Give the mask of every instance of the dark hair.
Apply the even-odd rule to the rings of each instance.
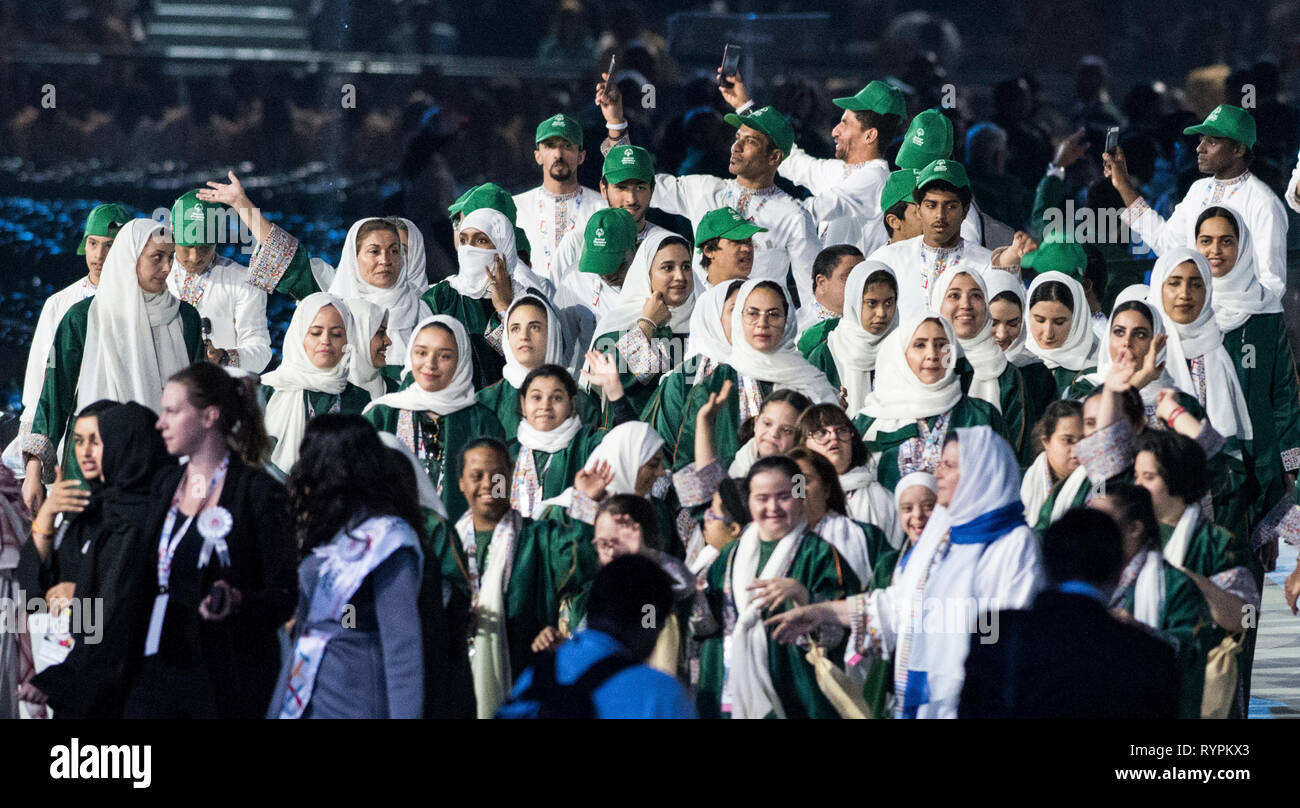
[[[511,467],[509,452],[505,444],[501,441],[493,437],[478,437],[464,445],[457,456],[457,467],[463,473],[465,466],[465,459],[469,452],[478,449],[486,448],[498,452],[504,459],[507,470]]]
[[[884,270],[874,270],[867,278],[863,286],[864,291],[874,284],[879,284],[883,283],[889,286],[897,297],[898,287],[896,277],[891,273]]]
[[[94,416],[98,416],[111,407],[118,406],[118,402],[107,399],[100,399],[86,406],[76,413],[74,421],[85,417]]]
[[[1114,584],[1124,563],[1122,539],[1118,526],[1110,516],[1098,510],[1087,508],[1071,508],[1049,526],[1043,534],[1041,546],[1043,568],[1049,583],[1057,585],[1072,580],[1080,580],[1104,589]]]
[[[720,236],[705,240],[698,245],[700,250],[701,255],[699,260],[702,267],[706,268],[711,264],[712,260],[708,253],[718,250],[720,244]]]
[[[392,233],[394,237],[398,238],[400,243],[400,235],[397,225],[391,221],[386,219],[375,219],[362,224],[358,229],[354,246],[355,250],[359,253],[365,237],[375,232],[382,231],[386,231]]]
[[[851,448],[850,469],[866,464],[868,457],[866,447],[845,411],[834,403],[813,404],[801,412],[797,424],[796,446],[806,446],[812,434],[822,428],[846,426],[853,429],[855,438],[851,440]]]
[[[646,557],[634,554],[617,557],[599,570],[591,587],[587,608],[587,622],[591,629],[601,631],[614,637],[639,661],[648,657],[653,648],[661,627],[665,625],[673,605],[673,589],[671,580],[658,564]],[[657,619],[646,621],[647,613]]]
[[[534,294],[525,294],[515,300],[511,307],[516,310],[526,306],[530,306],[541,310],[546,317],[549,329],[550,325],[550,312],[545,302],[538,296]]]
[[[522,409],[524,399],[531,384],[536,380],[542,378],[554,378],[559,380],[571,399],[576,398],[578,392],[576,384],[568,370],[558,365],[552,364],[543,364],[532,370],[527,374],[519,391],[520,405]]]
[[[684,247],[689,254],[692,250],[691,243],[686,239],[678,235],[674,234],[663,238],[655,252],[655,255],[666,247],[675,245]]]
[[[918,186],[913,192],[913,198],[916,203],[920,204],[923,200],[927,191],[932,190],[950,193],[957,196],[964,210],[969,209],[972,198],[972,193],[970,187],[959,187],[945,180],[937,179],[928,182],[923,186]]]
[[[1030,309],[1039,302],[1058,302],[1065,306],[1074,315],[1074,301],[1071,291],[1064,283],[1057,281],[1046,281],[1038,287],[1030,298],[1029,305]]]
[[[1145,425],[1146,413],[1145,405],[1138,390],[1129,386],[1121,394],[1121,411],[1124,417],[1135,427]],[[1083,398],[1084,403],[1099,396],[1104,392],[1104,388],[1099,387]]]
[[[609,514],[613,516],[627,516],[640,527],[645,545],[661,552],[664,548],[664,541],[659,529],[654,510],[647,498],[633,494],[612,494],[601,502],[596,513],[597,521],[602,514]]]
[[[257,468],[263,466],[263,458],[269,447],[269,441],[264,425],[262,411],[257,398],[258,388],[251,376],[247,382],[235,379],[219,366],[206,362],[198,362],[172,375],[168,381],[186,385],[188,402],[197,409],[216,406],[220,414],[217,424],[232,450],[238,453],[244,464]]]
[[[1111,320],[1120,313],[1131,311],[1137,312],[1146,319],[1148,323],[1154,327],[1155,322],[1150,308],[1144,301],[1136,300],[1130,300],[1117,305],[1114,309],[1111,316]]]
[[[435,321],[429,323],[422,328],[413,332],[411,336],[410,342],[413,343],[417,335],[428,329],[438,329],[443,331],[447,334],[452,337],[453,344],[456,344],[456,336],[455,332],[450,326],[443,322],[439,321]],[[464,359],[464,357],[457,356],[458,362]]]
[[[796,462],[786,455],[774,455],[758,459],[751,467],[745,479],[747,492],[754,478],[759,474],[771,471],[778,471],[793,479],[803,472]]]
[[[899,115],[892,113],[880,113],[873,110],[855,110],[854,114],[863,129],[876,129],[878,148],[882,154],[896,135],[902,121]]]
[[[772,391],[764,398],[759,410],[760,415],[769,404],[776,403],[787,403],[797,412],[796,418],[812,404],[811,400],[803,394],[791,389],[785,388]],[[754,437],[757,416],[745,420],[738,429],[738,440],[741,445]]]
[[[1236,218],[1229,209],[1219,206],[1211,206],[1202,211],[1197,218],[1195,226],[1194,233],[1199,236],[1201,227],[1204,222],[1213,218],[1224,218],[1229,222],[1234,235],[1239,239],[1241,238]]]
[[[727,291],[724,297],[724,302],[736,296],[746,281],[739,279],[734,279],[728,282]]]
[[[892,238],[894,233],[894,228],[888,223],[888,217],[892,215],[899,219],[900,221],[905,219],[906,206],[909,204],[915,204],[914,200],[903,199],[897,202],[885,211],[882,217],[882,221],[889,237]]]
[[[788,318],[790,313],[789,308],[789,303],[786,292],[781,285],[771,280],[761,280],[751,291],[751,295],[759,289],[767,289],[775,293],[780,299],[784,314]]]
[[[1008,290],[999,293],[993,296],[988,302],[990,306],[995,302],[1003,301],[1012,303],[1023,312],[1023,308],[1022,299],[1013,292]]]
[[[1100,299],[1104,295],[1107,278],[1106,260],[1104,254],[1094,245],[1088,244],[1083,247],[1086,258],[1084,270],[1084,279],[1089,289]]]
[[[829,460],[819,453],[803,447],[797,447],[790,452],[788,456],[797,463],[801,461],[811,464],[827,491],[827,511],[847,516],[847,505],[846,496],[839,481],[838,474]]]
[[[1159,474],[1171,496],[1180,497],[1186,504],[1194,504],[1208,492],[1208,472],[1205,451],[1194,440],[1173,431],[1152,429],[1143,431],[1137,438],[1137,452],[1149,452],[1153,455]]]
[[[1043,414],[1034,426],[1031,435],[1031,440],[1035,455],[1041,451],[1043,441],[1051,438],[1061,420],[1072,417],[1079,417],[1082,421],[1083,407],[1081,402],[1070,400],[1061,400],[1057,399],[1050,402],[1044,410]]]
[[[1103,496],[1113,504],[1118,514],[1119,527],[1122,535],[1126,524],[1139,523],[1142,527],[1142,549],[1159,549],[1161,545],[1161,537],[1158,520],[1155,514],[1150,493],[1147,489],[1134,484],[1121,482],[1107,485]]]
[[[812,274],[814,285],[817,277],[830,277],[842,258],[848,256],[859,258],[864,258],[862,252],[855,246],[847,244],[837,244],[822,249],[817,255],[812,266]]]
[[[408,460],[397,462],[392,451],[381,442],[373,426],[362,416],[326,413],[313,418],[305,429],[297,461],[290,472],[288,482],[290,504],[295,518],[298,545],[304,557],[315,547],[328,543],[341,531],[352,531],[367,518],[386,515],[404,519],[418,534],[422,523],[417,497],[412,496],[415,482]]]
[[[748,499],[745,480],[728,477],[720,482],[717,490],[725,517],[732,523],[736,524],[743,528],[753,520],[748,508]]]

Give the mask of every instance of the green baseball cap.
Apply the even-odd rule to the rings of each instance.
[[[498,211],[505,215],[513,225],[517,217],[517,209],[512,195],[499,185],[490,182],[476,186],[465,193],[448,208],[450,214],[454,215],[458,213],[466,215],[480,208],[490,208]]]
[[[531,254],[531,246],[525,232],[522,228],[515,227],[516,249],[517,252],[522,252]]]
[[[1048,238],[1035,250],[1024,255],[1020,262],[1022,267],[1033,269],[1040,274],[1051,271],[1056,271],[1070,276],[1076,280],[1082,282],[1087,261],[1087,256],[1082,246],[1077,243],[1056,238]]]
[[[653,156],[643,147],[627,145],[613,147],[605,157],[601,176],[609,185],[615,185],[626,180],[635,179],[654,185],[655,176]]]
[[[789,156],[793,148],[795,136],[792,128],[785,116],[769,105],[741,115],[733,113],[725,115],[725,122],[736,127],[746,126],[769,136],[776,147],[781,150],[784,156]]]
[[[114,237],[122,225],[130,221],[131,217],[122,205],[115,203],[106,203],[97,206],[88,214],[83,236],[76,251],[77,255],[86,255],[85,244],[87,236],[106,237]]]
[[[1256,124],[1251,114],[1241,107],[1227,104],[1221,104],[1211,111],[1203,123],[1183,129],[1183,134],[1199,134],[1227,138],[1241,142],[1248,148],[1253,148],[1256,141]]]
[[[216,242],[209,240],[208,223],[214,220],[208,214],[219,215],[223,206],[217,203],[206,202],[198,198],[199,190],[191,190],[176,200],[171,209],[171,224],[174,243],[178,246],[206,246]]]
[[[921,169],[937,159],[950,157],[953,151],[954,143],[953,125],[941,112],[931,109],[918,113],[909,126],[895,161],[900,168]]]
[[[913,169],[901,169],[890,173],[882,189],[880,201],[881,213],[885,212],[901,201],[914,202],[914,192],[917,186],[918,171]]]
[[[754,224],[745,219],[735,208],[724,207],[710,211],[703,216],[696,230],[696,244],[700,245],[709,240],[721,237],[736,241],[747,239],[760,232],[767,232],[766,228]]]
[[[923,193],[925,185],[940,180],[945,181],[958,188],[970,188],[970,183],[965,168],[960,162],[950,159],[936,159],[918,172],[916,182],[916,190],[914,195]]]
[[[623,263],[628,252],[636,247],[637,226],[631,214],[620,208],[604,208],[593,213],[585,228],[583,249],[579,263],[579,270],[603,276],[614,274]]]
[[[870,110],[882,115],[889,114],[897,115],[900,119],[906,116],[906,104],[903,94],[896,88],[883,81],[874,80],[853,96],[834,98],[831,102],[836,106],[847,110],[858,111]]]
[[[547,139],[553,137],[561,137],[580,148],[583,148],[583,135],[582,128],[576,119],[561,113],[549,118],[538,125],[535,138],[535,143],[540,144]]]

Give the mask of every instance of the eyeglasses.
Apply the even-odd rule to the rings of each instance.
[[[746,323],[751,324],[756,324],[760,322],[784,322],[787,314],[775,309],[764,312],[754,309],[748,309],[743,312],[743,318]]]
[[[731,524],[731,521],[723,517],[715,515],[710,511],[705,510],[704,519],[715,521],[724,524]]]
[[[827,442],[833,439],[847,441],[852,439],[856,431],[852,426],[841,426],[839,427],[825,427],[818,429],[810,434],[811,439],[820,442]]]

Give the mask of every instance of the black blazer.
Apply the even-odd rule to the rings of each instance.
[[[978,636],[972,637],[959,709],[961,718],[1177,718],[1180,681],[1173,646],[1139,627],[1122,623],[1091,597],[1050,590],[1039,594],[1031,609],[997,612],[998,641],[984,645]]]
[[[199,599],[205,596],[215,581],[222,578],[241,593],[240,611],[221,622],[206,621],[197,613],[198,602],[178,602],[184,597],[174,590],[171,604],[179,608],[180,626],[167,626],[158,656],[184,669],[205,669],[211,681],[217,716],[263,718],[275,687],[281,659],[277,628],[294,615],[298,590],[293,527],[286,488],[263,471],[249,467],[233,453],[218,503],[229,511],[234,522],[226,538],[231,561],[229,569],[213,560],[204,568],[199,587]],[[173,495],[186,467],[180,466],[164,470],[153,481],[154,506],[147,533],[156,548]],[[157,588],[148,588],[139,648],[141,658],[149,611]],[[165,647],[177,636],[185,641]]]

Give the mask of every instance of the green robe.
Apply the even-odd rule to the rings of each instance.
[[[723,547],[720,555],[708,569],[705,601],[720,630],[709,636],[701,638],[700,678],[697,693],[697,711],[702,718],[722,718],[721,701],[725,670],[723,648],[726,612],[735,608],[725,602],[724,584],[729,565],[739,545],[738,538]],[[838,718],[839,714],[821,692],[816,682],[814,668],[804,659],[805,651],[795,645],[780,644],[768,633],[768,667],[774,688],[788,718]],[[812,533],[807,533],[795,553],[787,574],[806,587],[812,602],[835,600],[860,590],[860,583],[832,546]],[[838,646],[826,649],[828,658],[838,666],[843,657],[845,639]],[[789,610],[788,602],[763,612],[765,618]],[[777,542],[771,542],[772,547],[760,557],[759,570]]]
[[[506,592],[506,631],[511,670],[515,677],[532,663],[531,644],[543,627],[557,625],[561,603],[588,587],[598,571],[598,560],[593,543],[594,535],[590,526],[565,517],[543,520],[523,519],[520,536],[516,537],[515,553]],[[444,522],[444,527],[431,536],[429,548],[441,569],[443,580],[451,585],[452,595],[448,608],[455,612],[453,624],[467,628],[472,596],[464,547],[451,522]],[[478,544],[476,560],[480,573],[486,569],[487,548],[481,539],[475,539]],[[468,689],[471,705],[473,701],[472,677]]]
[[[517,434],[519,424],[523,417],[520,402],[519,391],[505,378],[476,392],[476,399],[495,413],[503,428],[507,439],[513,441]],[[600,403],[585,391],[579,390],[577,398],[577,413],[584,424],[596,424],[600,422],[601,416]]]
[[[1056,382],[1052,372],[1039,360],[1019,367],[1024,384],[1025,408],[1024,420],[1026,437],[1022,444],[1020,461],[1025,469],[1031,464],[1036,453],[1030,435],[1049,404],[1057,398]]]
[[[877,480],[891,492],[903,475],[899,468],[899,449],[907,440],[920,436],[920,432],[915,422],[911,422],[900,429],[893,432],[876,435],[875,440],[866,442],[869,452],[878,455]],[[985,425],[989,426],[1005,438],[1005,427],[1001,416],[994,407],[986,402],[963,395],[956,405],[949,411],[948,429]],[[865,414],[860,414],[852,421],[864,439],[875,419]],[[924,419],[928,428],[933,429],[940,416],[934,415]]]
[[[1023,471],[1033,461],[1033,454],[1029,445],[1033,423],[1025,419],[1028,408],[1025,382],[1020,370],[1009,361],[998,379],[999,387],[999,400],[1004,427],[1004,436],[1015,450]],[[965,356],[958,358],[956,369],[963,393],[967,394],[973,380],[974,368]],[[1028,450],[1028,460],[1024,459]]]
[[[467,503],[459,488],[459,455],[466,444],[479,437],[492,437],[504,442],[504,432],[494,412],[478,403],[442,417],[426,412],[416,413],[414,420],[424,431],[428,456],[421,461],[435,486],[439,490],[450,520],[454,523],[467,509]],[[379,430],[397,435],[400,411],[385,405],[377,405],[363,415]],[[436,438],[431,433],[435,424],[437,428]]]
[[[640,420],[650,424],[664,440],[670,454],[678,444],[688,397],[694,386],[696,368],[684,365],[676,368],[663,378],[641,414]],[[674,463],[670,466],[674,471],[682,468]]]
[[[588,422],[577,433],[568,446],[552,453],[533,450],[533,462],[539,473],[543,500],[558,496],[573,484],[574,477],[585,465],[590,455],[603,439],[607,431]],[[517,439],[510,439],[508,449],[513,469],[524,449]]]
[[[291,296],[294,300],[299,301],[312,294],[322,291],[311,270],[309,253],[300,243],[289,264],[281,276],[275,287],[275,292]]]
[[[1200,719],[1204,682],[1205,669],[1215,627],[1208,604],[1196,583],[1187,575],[1165,561],[1163,562],[1165,599],[1160,614],[1159,629],[1162,636],[1174,646],[1181,677],[1179,700],[1179,718]],[[1135,590],[1130,589],[1122,607],[1132,616],[1135,609]]]
[[[77,408],[78,383],[82,364],[89,310],[94,298],[87,298],[72,306],[58,325],[45,373],[41,394],[37,404],[32,429],[33,434],[45,436],[57,453],[60,440],[65,441],[62,465],[66,479],[83,479],[75,457],[72,434]],[[190,363],[200,362],[205,358],[200,315],[194,307],[182,301],[178,304],[183,336]],[[43,468],[43,473],[52,479],[55,470]]]
[[[1286,496],[1287,481],[1281,457],[1283,451],[1300,452],[1300,391],[1297,384],[1297,371],[1282,313],[1253,315],[1241,326],[1224,334],[1223,347],[1232,358],[1246,399],[1253,432],[1250,449],[1254,474],[1259,486],[1258,496],[1251,509],[1251,524],[1257,524],[1278,501]]]
[[[403,387],[402,366],[389,364],[384,366],[380,373],[385,385],[385,393],[390,393],[398,391]]]
[[[372,399],[368,391],[349,382],[339,395],[318,391],[303,391],[302,395],[305,404],[309,402],[312,409],[317,415],[329,413],[337,400],[340,406],[339,413],[344,414],[361,414]],[[268,385],[262,385],[262,392],[268,403],[276,389]]]
[[[837,317],[824,320],[807,329],[798,339],[796,347],[803,356],[811,361],[811,355],[819,346],[824,346],[830,334],[838,324],[841,318]]]
[[[642,380],[637,378],[628,367],[629,363],[625,358],[620,357],[617,344],[627,331],[602,333],[594,340],[593,345],[615,361],[620,369],[619,377],[625,392],[636,412],[641,413],[649,406],[657,391],[665,372],[653,373]],[[686,334],[675,335],[667,325],[657,327],[651,336],[650,340],[668,341],[668,344],[685,344]],[[605,407],[605,425],[609,423],[609,408]]]
[[[421,298],[427,304],[434,315],[448,315],[458,320],[466,329],[474,358],[473,386],[477,391],[501,380],[504,363],[503,355],[487,341],[486,334],[502,324],[490,298],[476,300],[462,295],[445,280],[431,287]]]
[[[712,394],[719,391],[725,381],[732,381],[732,389],[726,402],[717,414],[714,429],[714,449],[718,463],[725,469],[729,467],[739,450],[741,443],[738,436],[741,424],[740,411],[740,385],[738,372],[727,363],[718,366],[710,375],[693,386],[687,399],[677,443],[673,452],[670,467],[674,472],[694,461],[694,444],[697,413]],[[760,389],[764,399],[770,394],[775,385],[770,382],[760,382]]]
[[[1087,367],[1079,371],[1074,371],[1059,365],[1059,367],[1049,370],[1055,383],[1055,397],[1061,399],[1081,401],[1089,395],[1096,387],[1087,377],[1097,371],[1096,366]]]

